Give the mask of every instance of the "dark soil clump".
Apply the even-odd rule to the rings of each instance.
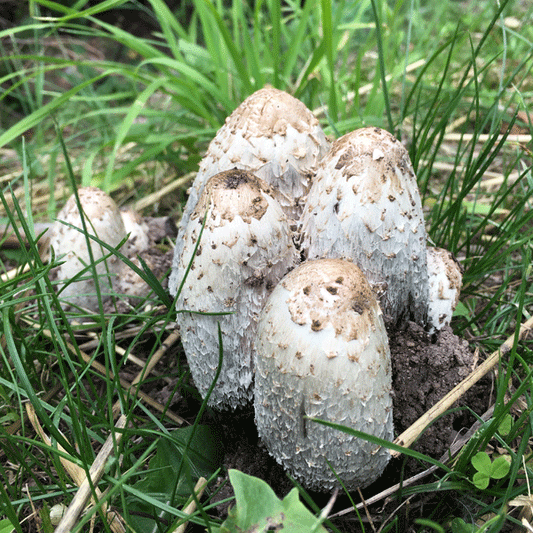
[[[397,435],[406,429],[472,372],[477,363],[476,358],[466,341],[456,336],[449,327],[445,327],[432,337],[421,327],[411,322],[402,331],[389,332],[393,374],[393,399],[395,431]],[[475,420],[463,409],[446,415],[434,422],[424,433],[413,446],[414,449],[432,457],[439,458],[447,451],[456,435],[463,428],[471,425]],[[491,382],[489,378],[484,378],[452,407],[469,407],[479,415],[489,408]]]

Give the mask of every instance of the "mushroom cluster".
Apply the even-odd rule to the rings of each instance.
[[[139,256],[156,275],[163,274],[165,269],[161,270],[157,255],[153,251],[154,244],[161,236],[161,232],[153,230],[149,220],[144,219],[137,213],[129,209],[121,211],[109,195],[95,187],[84,187],[77,191],[79,205],[74,193],[68,200],[47,232],[42,254],[44,259],[49,259],[52,249],[56,258],[60,258],[60,264],[52,269],[52,274],[57,281],[57,287],[64,309],[80,308],[93,312],[97,312],[99,306],[98,291],[104,304],[113,296],[120,295],[124,296],[133,303],[149,295],[150,289],[143,279],[101,242],[113,249],[118,249],[121,244],[120,252],[140,268]],[[90,261],[94,261],[95,275]]]
[[[460,270],[447,252],[428,247],[420,196],[407,150],[390,134],[378,128],[364,128],[345,135],[330,145],[312,113],[300,101],[281,91],[267,87],[253,94],[231,114],[210,145],[191,190],[179,229],[169,287],[172,295],[177,297],[177,321],[193,379],[204,398],[219,375],[208,401],[211,406],[222,409],[242,407],[253,398],[258,433],[272,456],[307,487],[326,491],[337,485],[337,474],[349,488],[368,486],[380,476],[390,457],[387,449],[309,420],[312,416],[388,440],[393,439],[390,353],[387,332],[412,320],[433,333],[449,323],[462,285]],[[218,324],[222,330],[223,363],[219,370]]]

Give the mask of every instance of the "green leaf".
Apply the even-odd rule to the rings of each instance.
[[[491,462],[490,458],[486,452],[479,452],[474,456],[472,457],[471,462],[475,469],[479,472],[485,473],[486,475],[490,475],[491,466]]]
[[[473,533],[477,528],[472,524],[468,524],[461,518],[454,518],[451,522],[451,527],[452,533]]]
[[[236,503],[235,507],[231,508],[227,518],[218,531],[220,533],[242,532],[257,533],[282,530],[294,533],[307,533],[311,531],[327,532],[320,524],[320,520],[311,513],[299,500],[298,490],[294,488],[283,500],[279,499],[267,483],[262,480],[235,470],[229,470],[229,477],[235,493]]]
[[[513,419],[511,415],[507,413],[503,418],[498,428],[498,432],[503,436],[507,436],[510,432],[512,427]]]
[[[468,308],[463,302],[459,301],[453,314],[454,317],[462,316],[468,319],[470,319],[472,315],[472,313]]]
[[[11,522],[7,519],[3,519],[5,520],[0,520],[0,533],[11,533],[13,532],[15,528]]]
[[[477,488],[482,490],[487,488],[489,484],[490,478],[487,474],[480,472],[476,472],[473,477],[473,482],[474,484]]]
[[[492,463],[491,472],[490,477],[494,479],[502,479],[508,474],[510,469],[510,465],[504,456],[500,456],[495,459]]]
[[[132,486],[136,493],[146,496],[146,501],[140,497],[131,497],[128,507],[132,524],[136,531],[152,531],[156,524],[156,519],[168,519],[168,515],[157,509],[149,500],[153,499],[164,504],[179,501],[183,503],[190,495],[196,481],[201,477],[209,478],[221,465],[222,457],[222,450],[220,446],[220,438],[213,429],[207,426],[198,425],[191,440],[192,426],[178,429],[172,432],[165,438],[160,438],[157,443],[156,454],[151,460],[144,477]]]
[[[494,479],[502,479],[507,475],[510,469],[510,465],[504,456],[498,457],[493,461],[492,461],[486,452],[478,452],[471,460],[472,464],[477,471],[473,477],[473,482],[476,487],[480,489],[484,489],[487,488],[491,478]]]

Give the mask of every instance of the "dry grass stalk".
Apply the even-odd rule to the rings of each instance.
[[[475,139],[477,143],[483,143],[492,138],[492,135],[486,134],[480,134],[478,135],[466,133],[448,133],[444,135],[444,141],[451,142],[469,142]],[[510,134],[505,139],[505,143],[527,144],[532,142],[532,136],[527,134]],[[498,143],[505,137],[501,134],[498,138]]]
[[[129,390],[135,395],[138,393],[139,385],[152,371],[157,363],[161,358],[174,344],[180,338],[179,332],[173,331],[165,340],[162,345],[150,359],[149,361],[136,376],[131,383]],[[113,406],[113,413],[116,417],[121,407],[119,399]]]
[[[89,471],[90,480],[85,476],[80,485],[78,490],[61,521],[55,531],[55,533],[69,533],[81,514],[91,496],[94,487],[99,481],[104,473],[106,464],[109,458],[114,451],[116,446],[121,440],[123,433],[113,431],[108,437],[94,461]],[[126,531],[121,521],[117,519],[116,512],[111,515],[110,526],[115,533],[121,533]],[[115,429],[122,429],[126,426],[127,417],[123,414],[115,425]],[[101,509],[104,510],[104,505]]]
[[[334,518],[343,516],[352,512],[356,509],[361,510],[365,505],[369,506],[392,496],[399,490],[413,485],[440,468],[436,465],[432,465],[431,467],[405,480],[390,487],[358,504],[354,507],[351,507],[335,513],[329,518]],[[443,463],[460,451],[464,445],[468,443],[471,438],[484,422],[488,421],[492,415],[494,410],[494,406],[492,406],[475,422],[465,434],[452,443],[449,449],[439,460]]]
[[[118,433],[114,437],[109,436],[90,470],[92,483],[89,483],[84,469],[63,456],[58,458],[68,474],[79,488],[78,492],[74,498],[55,532],[61,531],[69,532],[90,499],[95,504],[95,498],[91,496],[93,492],[91,487],[97,483],[103,474],[105,465],[114,448],[114,443],[120,441],[122,434]],[[27,415],[34,429],[48,446],[52,446],[51,440],[45,433],[31,404],[26,404]],[[106,516],[113,533],[124,533],[125,529],[122,523],[122,519],[118,519],[115,512],[108,514],[106,501],[101,506],[102,513]],[[126,419],[124,415],[117,423],[115,427],[121,429],[125,427]],[[99,500],[102,496],[102,492],[94,486],[94,496]],[[61,445],[57,444],[58,450],[64,454],[69,454]],[[65,520],[64,529],[60,530],[60,526]]]
[[[196,175],[196,172],[190,172],[166,185],[156,192],[153,193],[140,200],[135,203],[133,208],[137,211],[141,211],[147,207],[154,204],[174,190],[183,186],[193,179]]]
[[[163,405],[153,399],[147,394],[135,388],[135,393],[142,401],[151,407],[165,414],[165,416],[177,424],[181,425],[186,421],[174,413]],[[101,375],[103,379],[114,379],[114,375],[102,364],[94,360],[86,353],[65,340],[64,342],[66,347],[74,354],[79,353],[86,363],[88,364]],[[120,385],[126,390],[132,389],[133,384],[121,378],[119,378]],[[43,334],[51,339],[52,335],[49,330],[42,330]]]
[[[191,495],[191,501],[184,507],[183,512],[184,514],[191,515],[196,509],[196,503],[202,496],[205,489],[207,485],[207,481],[204,477],[200,477],[194,488],[194,499]],[[184,533],[187,526],[188,522],[185,522],[179,526],[175,529],[173,533]]]
[[[18,276],[27,272],[31,269],[30,268],[29,264],[25,264],[22,269],[18,267],[15,268],[0,275],[0,283],[6,283],[11,280]]]

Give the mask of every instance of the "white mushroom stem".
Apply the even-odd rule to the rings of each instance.
[[[389,440],[393,439],[391,384],[391,366],[387,335],[379,306],[361,270],[352,263],[335,259],[306,261],[287,275],[275,288],[261,314],[257,332],[255,368],[255,417],[260,437],[273,457],[308,488],[328,491],[339,484],[328,462],[349,489],[367,486],[380,476],[389,459],[388,450],[329,427],[311,422],[305,417],[314,417],[339,424]]]
[[[294,246],[287,219],[280,206],[273,196],[275,192],[264,182],[249,172],[238,170],[230,170],[216,175],[209,180],[184,232],[181,255],[175,258],[173,276],[175,283],[170,287],[173,295],[183,286],[177,301],[177,321],[181,331],[182,342],[194,382],[204,398],[216,375],[219,357],[218,322],[222,328],[224,357],[219,379],[208,403],[220,409],[235,408],[251,401],[253,376],[252,357],[257,318],[267,296],[285,273],[297,263],[299,255]],[[218,316],[201,315],[193,312],[214,313],[226,313]],[[208,216],[198,244],[206,211]]]

